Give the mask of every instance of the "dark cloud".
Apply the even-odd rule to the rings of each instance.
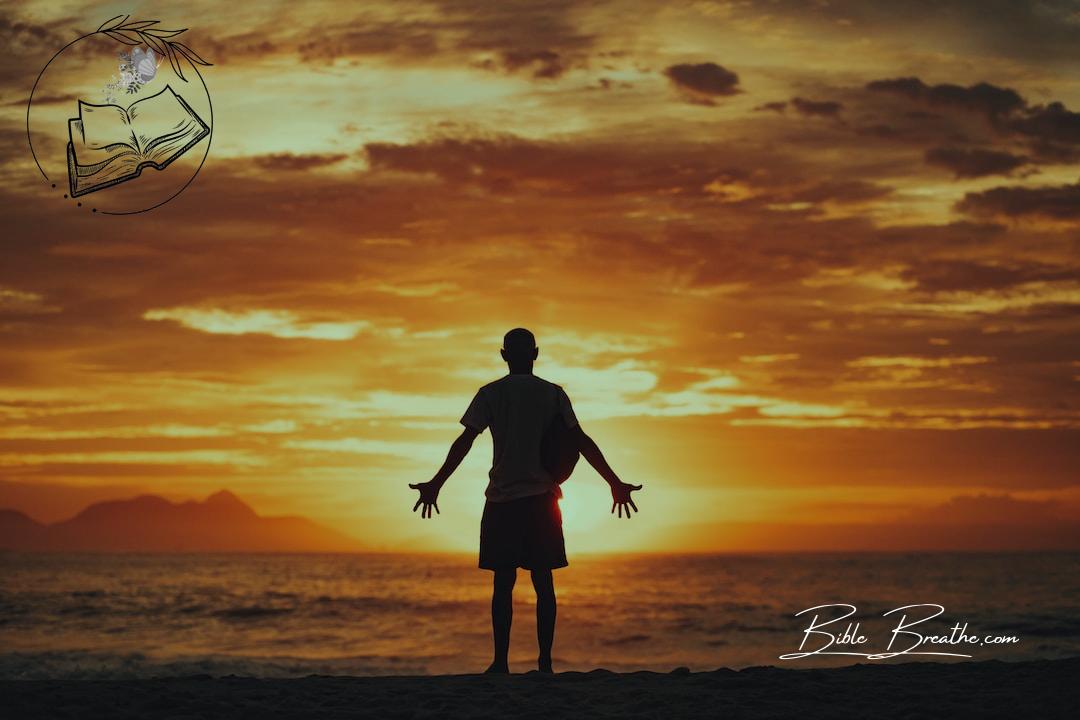
[[[1022,96],[1012,89],[984,82],[968,86],[951,84],[929,85],[916,78],[899,78],[891,80],[876,80],[866,84],[866,90],[902,98],[921,105],[973,113],[986,118],[992,131],[1000,138],[1027,142],[1036,158],[1047,161],[1070,162],[1076,159],[1076,148],[1069,146],[1080,146],[1080,113],[1071,111],[1058,101],[1045,105],[1029,105]],[[921,113],[907,112],[904,117],[915,120],[936,120]]]
[[[834,101],[816,101],[804,99],[800,97],[793,97],[790,104],[801,114],[809,116],[835,117],[839,114],[843,107],[841,103]]]
[[[786,109],[787,105],[787,101],[772,101],[774,102],[769,102],[754,108],[755,111],[770,111],[779,113],[783,113]]]
[[[754,108],[755,111],[771,111],[783,114],[790,104],[798,113],[805,116],[837,117],[843,108],[842,103],[835,101],[818,101],[810,100],[799,97],[794,97],[789,101],[776,101],[765,103]]]
[[[1075,65],[1080,44],[1080,25],[1076,21],[1076,0],[1041,0],[1037,3],[1014,0],[912,0],[893,2],[858,0],[831,0],[827,3],[808,3],[803,0],[769,0],[754,2],[725,3],[723,23],[749,32],[759,32],[763,24],[797,29],[802,37],[819,37],[841,52],[848,51],[854,56],[865,52],[865,38],[890,37],[906,46],[934,56],[1003,58],[1037,67],[1049,64]]]
[[[928,85],[917,77],[872,81],[865,86],[871,94],[888,95],[903,101],[950,111],[931,114],[920,111],[903,113],[905,121],[897,128],[895,108],[888,111],[892,118],[887,125],[861,126],[859,134],[886,137],[870,128],[886,128],[892,139],[912,144],[928,141],[933,135],[937,146],[926,151],[925,162],[953,170],[958,179],[1006,173],[1025,164],[1071,164],[1080,159],[1080,113],[1072,112],[1059,102],[1031,106],[1016,90],[983,82],[968,87],[952,84]],[[962,122],[962,115],[986,120],[979,125]],[[963,150],[956,148],[961,145],[981,145],[985,147]]]
[[[1012,89],[999,87],[983,82],[968,87],[952,84],[927,85],[917,77],[900,78],[872,81],[865,86],[867,90],[895,95],[932,106],[962,109],[995,118],[1024,108],[1026,103],[1021,96]]]
[[[495,4],[470,0],[452,0],[438,6],[442,16],[432,25],[452,37],[446,43],[461,51],[494,53],[506,70],[529,70],[538,78],[554,78],[570,67],[585,63],[595,44],[597,37],[582,30],[581,23],[574,18],[579,5],[572,0],[555,0],[543,3],[515,0]]]
[[[655,262],[657,266],[688,264],[693,268],[692,283],[694,287],[704,288],[743,283],[753,277],[752,286],[746,294],[755,296],[762,287],[782,287],[813,276],[823,269],[847,267],[855,262],[860,238],[866,233],[868,225],[864,219],[852,218],[823,220],[807,223],[805,217],[794,213],[782,213],[775,216],[765,215],[755,222],[734,228],[674,225],[665,230],[665,248],[673,254],[669,257],[658,256]],[[758,242],[750,243],[741,242],[743,237],[754,237]]]
[[[795,190],[785,196],[792,202],[804,202],[819,203],[823,202],[850,203],[859,203],[885,197],[892,193],[892,188],[881,184],[859,180],[840,180],[838,181],[825,181],[813,184],[808,187]]]
[[[738,74],[712,62],[696,64],[678,64],[670,66],[663,72],[679,90],[687,101],[696,104],[714,105],[716,98],[734,95],[740,92]]]
[[[919,289],[934,292],[1000,290],[1024,283],[1063,280],[1075,277],[1076,273],[1071,269],[1034,263],[1020,264],[993,264],[963,260],[936,260],[916,263],[904,269],[900,276],[905,280],[916,282]]]
[[[504,51],[499,53],[498,61],[490,58],[474,63],[476,67],[488,70],[501,69],[510,73],[528,70],[535,79],[554,79],[563,75],[570,68],[570,61],[562,56],[557,52],[550,50],[536,50],[534,51]]]
[[[1043,164],[1074,164],[1080,161],[1080,144],[1071,145],[1034,138],[1028,145],[1032,158]]]
[[[316,51],[312,43],[313,56],[306,56],[301,48],[307,43],[300,42],[290,47],[283,39],[273,41],[268,38],[274,34],[270,28],[237,32],[231,34],[206,32],[204,28],[195,27],[190,30],[191,36],[190,42],[199,50],[200,54],[218,66],[226,66],[252,58],[266,58],[279,53],[294,52],[308,59],[315,56],[328,59],[339,46]]]
[[[295,51],[303,60],[331,60],[340,58],[375,56],[423,57],[438,53],[439,47],[435,29],[427,26],[410,23],[394,23],[392,27],[374,25],[360,28],[350,24],[338,25],[323,28],[318,37],[296,44]],[[260,42],[253,42],[244,49],[255,55],[265,56],[268,46],[272,49],[282,44],[264,40]],[[224,43],[227,51],[235,42]]]
[[[4,48],[4,61],[0,66],[0,85],[5,87],[15,82],[29,94],[29,86],[49,57],[80,34],[69,29],[73,22],[71,17],[49,22],[41,22],[31,18],[18,16],[10,8],[0,9],[0,47]]]
[[[480,185],[495,191],[506,191],[517,187],[522,181],[546,179],[560,186],[575,183],[575,170],[595,175],[596,169],[589,169],[598,158],[579,151],[568,151],[550,144],[528,141],[508,136],[493,138],[443,139],[407,145],[384,143],[371,143],[364,147],[371,168],[378,169],[433,174],[447,181]]]
[[[941,225],[919,224],[889,226],[876,230],[875,237],[890,248],[899,245],[919,245],[925,243],[931,246],[971,246],[990,245],[997,242],[1006,242],[1007,227],[991,222],[974,222],[966,220]]]
[[[783,208],[783,212],[819,213],[825,203],[840,205],[861,203],[887,196],[892,190],[889,186],[856,177],[842,180],[818,180],[794,167],[768,169],[769,160],[754,152],[740,153],[738,149],[716,146],[707,154],[691,146],[646,146],[640,148],[606,144],[539,142],[512,136],[477,138],[447,138],[412,144],[373,143],[364,147],[371,167],[377,171],[385,170],[435,176],[456,187],[475,186],[497,194],[532,194],[549,197],[572,195],[579,197],[657,197],[738,207],[747,212],[770,213],[773,205],[806,204],[803,208]]]
[[[1080,220],[1080,183],[1069,185],[1033,188],[1019,187],[1000,187],[981,192],[967,193],[956,205],[956,210],[976,216],[1001,216],[1014,218],[1029,217],[1039,217],[1056,220]]]
[[[406,145],[375,143],[364,146],[371,168],[433,175],[456,186],[477,186],[496,193],[530,192],[553,196],[575,193],[584,196],[604,196],[631,193],[653,193],[672,190],[700,195],[705,192],[703,188],[722,172],[707,162],[680,151],[672,156],[659,149],[638,151],[621,147],[532,141],[513,136],[481,138],[447,138]]]
[[[278,153],[272,154],[255,156],[251,158],[252,162],[261,168],[266,170],[299,171],[311,170],[331,166],[343,161],[348,155],[342,153],[330,154],[305,154]]]
[[[952,147],[938,147],[925,151],[925,161],[929,164],[951,170],[956,178],[972,178],[998,174],[1007,174],[1011,171],[1028,163],[1028,158],[1009,153],[978,148],[969,149]]]
[[[583,31],[573,17],[577,4],[565,0],[555,0],[541,4],[515,0],[492,4],[458,0],[448,0],[429,7],[420,3],[401,2],[399,13],[389,15],[378,8],[335,6],[334,21],[321,24],[315,32],[292,21],[293,9],[283,5],[267,7],[261,22],[229,35],[212,36],[196,32],[198,46],[218,64],[224,65],[247,58],[265,59],[269,55],[292,55],[313,64],[379,57],[401,63],[460,65],[512,73],[526,73],[539,80],[561,77],[568,69],[587,66],[597,38]]]
[[[1060,102],[1026,108],[1019,116],[1011,119],[1008,123],[1009,128],[1020,134],[1032,137],[1045,142],[1080,145],[1080,113],[1071,112]]]

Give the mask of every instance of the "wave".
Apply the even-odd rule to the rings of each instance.
[[[361,656],[327,659],[313,659],[284,656],[264,657],[218,655],[157,657],[142,653],[114,653],[76,650],[71,651],[19,652],[0,653],[0,680],[104,680],[202,676],[219,677],[230,675],[266,678],[292,678],[316,675],[420,675],[429,673],[423,658],[391,656]]]
[[[228,620],[243,620],[258,619],[288,614],[293,612],[293,608],[281,608],[257,606],[246,606],[242,607],[234,607],[216,611],[210,614]]]
[[[228,622],[255,622],[290,615],[311,619],[351,618],[361,615],[425,614],[430,615],[480,612],[487,601],[473,600],[449,600],[359,595],[329,595],[307,596],[296,593],[269,591],[247,595],[222,593],[212,595],[183,592],[170,596],[147,597],[106,593],[102,591],[76,591],[68,593],[14,598],[0,596],[0,625],[22,626],[79,621],[91,619],[157,624],[188,621],[200,618],[217,619]]]
[[[490,660],[489,579],[468,561],[405,557],[191,556],[104,557],[62,555],[5,557],[4,582],[0,583],[0,677],[117,677],[197,674],[293,677],[311,674],[398,674],[479,670]],[[944,600],[949,620],[969,621],[968,633],[1018,635],[1020,643],[980,650],[979,659],[1025,659],[1074,655],[1080,652],[1080,614],[1075,602],[1080,554],[1053,557],[934,557],[935,576],[915,579],[909,557],[858,559],[811,556],[796,559],[667,558],[662,562],[612,558],[576,563],[558,576],[560,622],[556,646],[561,668],[615,667],[636,668],[747,666],[769,663],[798,643],[805,621],[794,613],[830,598],[856,603],[868,629],[882,628],[880,612],[916,600]],[[527,664],[535,661],[531,587],[519,584],[515,599],[520,614],[511,648]],[[999,592],[1005,576],[1016,594]]]

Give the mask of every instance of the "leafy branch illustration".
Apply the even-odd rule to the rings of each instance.
[[[189,47],[173,39],[188,29],[168,30],[157,27],[159,20],[129,21],[130,15],[111,17],[96,30],[119,42],[132,46],[146,45],[160,55],[168,58],[173,70],[186,83],[181,67],[180,57],[184,57],[198,74],[197,66],[213,66]]]

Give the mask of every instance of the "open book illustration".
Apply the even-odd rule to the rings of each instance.
[[[162,170],[209,134],[210,129],[181,96],[167,86],[156,94],[136,102],[126,109],[115,105],[97,105],[78,101],[79,117],[69,119],[68,167],[71,196],[76,197],[119,184],[138,177],[145,165]]]

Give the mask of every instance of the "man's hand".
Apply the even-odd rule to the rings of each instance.
[[[431,510],[434,508],[435,512],[441,514],[437,505],[437,498],[441,487],[433,481],[429,481],[423,483],[409,484],[409,488],[419,490],[420,496],[413,508],[413,513],[422,506],[422,518],[432,518]]]
[[[613,499],[613,503],[611,512],[615,513],[617,507],[620,519],[624,511],[627,519],[631,518],[631,507],[634,512],[638,512],[638,509],[631,497],[631,492],[643,489],[641,485],[633,485],[625,482],[617,481],[610,485]]]

